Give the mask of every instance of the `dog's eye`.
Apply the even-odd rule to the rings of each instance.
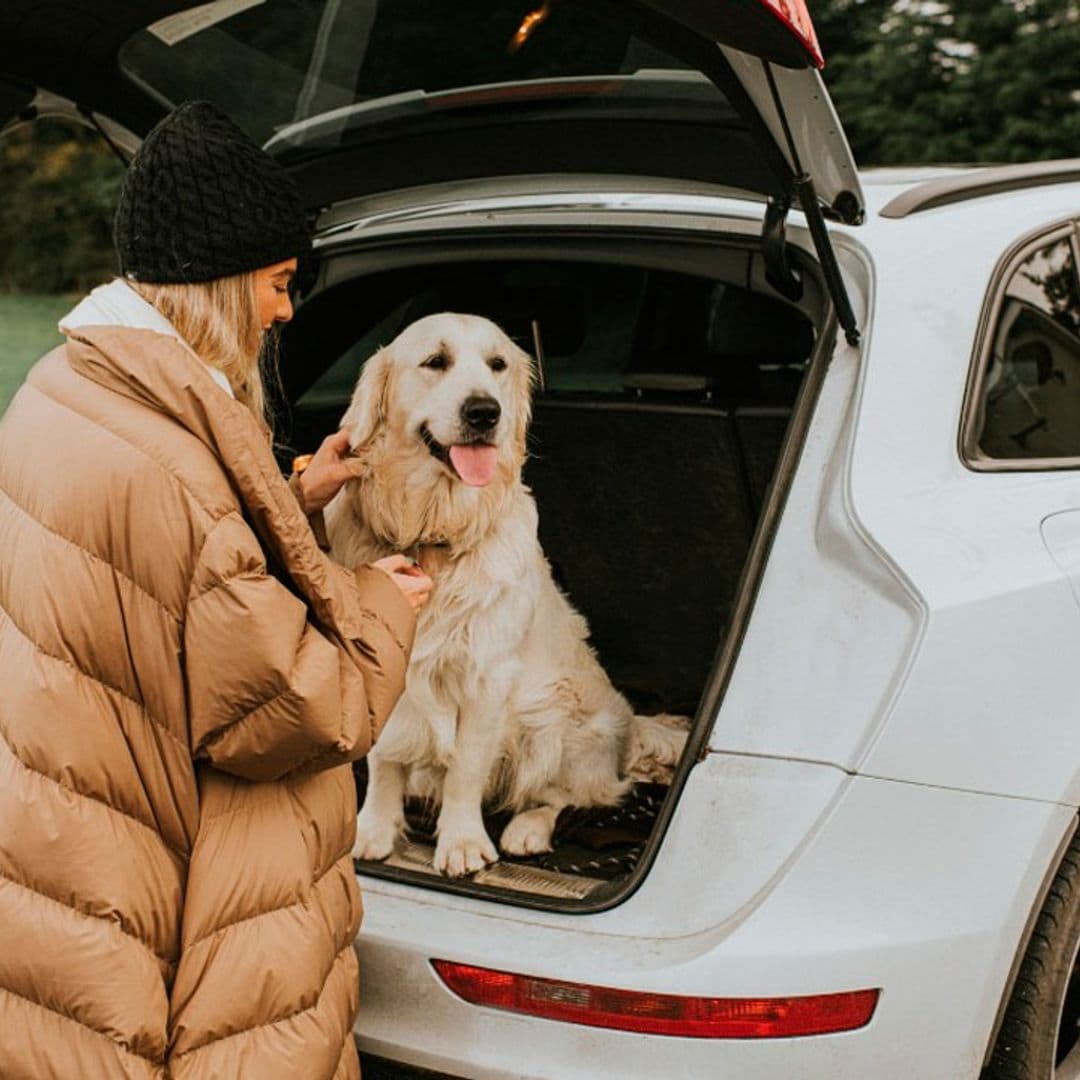
[[[420,366],[438,371],[446,370],[449,364],[448,358],[443,353],[437,353],[424,361]]]
[[[501,357],[497,356],[490,359],[488,362],[490,369],[494,372],[503,372],[507,367],[507,362]]]

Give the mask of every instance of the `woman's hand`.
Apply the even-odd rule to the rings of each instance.
[[[322,510],[348,479],[361,475],[362,467],[361,459],[350,456],[348,434],[343,430],[325,438],[298,480],[305,512],[310,515]]]
[[[427,603],[434,583],[414,561],[402,555],[392,555],[378,560],[371,565],[386,573],[397,586],[413,609],[417,610]]]

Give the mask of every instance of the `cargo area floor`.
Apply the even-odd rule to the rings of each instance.
[[[499,862],[471,876],[472,883],[557,899],[585,900],[621,881],[633,871],[646,846],[668,788],[662,784],[636,784],[620,806],[612,808],[567,808],[560,813],[553,833],[553,851],[529,857],[500,856]],[[406,800],[407,834],[384,865],[439,878],[433,866],[436,815],[432,805],[416,800]],[[489,835],[496,841],[512,816],[508,813],[485,815],[485,822]],[[361,872],[379,865],[356,860],[357,869]]]

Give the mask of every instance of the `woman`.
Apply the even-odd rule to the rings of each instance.
[[[285,173],[213,105],[192,102],[174,111],[149,134],[126,176],[115,226],[122,279],[96,289],[61,322],[68,341],[36,364],[0,427],[0,1075],[24,1077],[332,1078],[359,1075],[351,1032],[359,990],[352,943],[362,912],[350,855],[357,807],[349,762],[367,751],[402,690],[415,617],[432,584],[401,556],[349,573],[322,555],[299,503],[274,466],[257,357],[266,330],[291,316],[288,283],[310,241],[297,191]],[[295,491],[305,511],[316,513],[350,475],[342,436],[322,445]]]

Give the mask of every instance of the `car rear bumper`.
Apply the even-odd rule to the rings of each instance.
[[[1072,828],[1075,811],[1065,806],[855,777],[810,840],[753,903],[716,928],[674,937],[632,933],[633,906],[658,903],[656,890],[641,889],[614,914],[554,917],[378,881],[364,881],[367,914],[359,940],[363,999],[356,1034],[364,1052],[463,1077],[502,1080],[518,1077],[589,1080],[608,1075],[628,1078],[695,1077],[907,1078],[912,1077],[977,1077],[1026,920],[1063,836]],[[779,997],[881,987],[881,999],[870,1025],[856,1031],[810,1038],[717,1040],[650,1036],[543,1020],[466,1004],[441,983],[429,963],[433,957],[544,977],[660,993],[728,997]],[[701,865],[684,868],[699,881],[710,869]],[[642,924],[655,927],[656,910],[642,911]]]

